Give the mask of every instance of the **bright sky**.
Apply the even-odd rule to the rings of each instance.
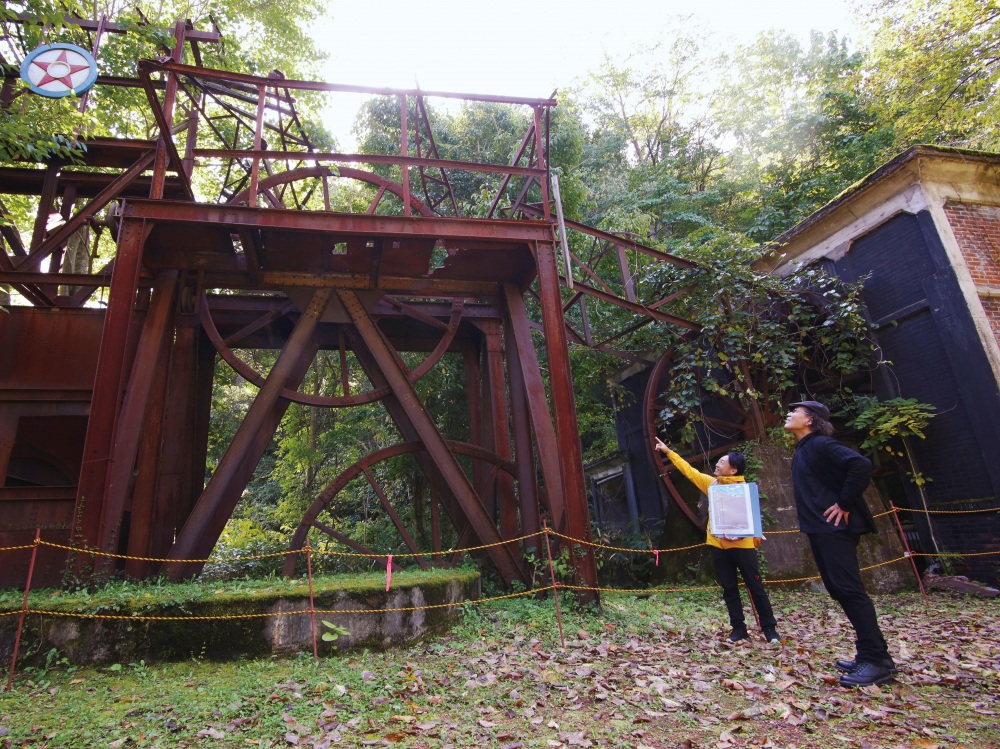
[[[634,0],[406,0],[327,0],[330,18],[318,23],[315,35],[331,54],[321,76],[329,82],[386,87],[474,93],[543,98],[556,89],[566,89],[599,65],[605,54],[621,59],[639,47],[652,45],[666,36],[681,16],[690,16],[723,46],[728,39],[744,43],[769,28],[785,29],[806,42],[811,29],[857,36],[850,0]],[[351,129],[347,102],[338,102],[340,113],[327,121],[338,134]]]

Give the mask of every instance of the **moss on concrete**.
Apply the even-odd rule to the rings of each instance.
[[[52,614],[31,613],[25,621],[21,658],[42,657],[53,647],[71,661],[85,663],[172,660],[199,657],[222,659],[312,650],[314,620],[309,614],[309,589],[307,580],[270,579],[261,581],[213,582],[174,584],[156,582],[149,585],[113,583],[94,593],[46,590],[32,591],[28,609]],[[324,619],[350,632],[333,643],[318,642],[324,651],[363,647],[379,649],[413,641],[446,628],[457,616],[461,603],[479,598],[479,573],[473,569],[394,572],[391,590],[386,592],[384,575],[314,578],[313,596],[318,637],[325,631],[321,623]],[[0,658],[10,658],[18,616],[0,616]],[[0,612],[19,610],[21,602],[8,595],[0,600]],[[171,619],[175,617],[205,617],[201,619]],[[100,616],[142,618],[104,619]]]

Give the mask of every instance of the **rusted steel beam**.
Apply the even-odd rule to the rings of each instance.
[[[329,302],[333,292],[327,289],[318,289],[303,313],[232,441],[180,532],[168,556],[172,560],[204,559],[214,546],[238,499],[271,438],[288,404],[281,396],[281,391],[287,387],[295,390],[315,355],[316,345],[310,343],[313,333]],[[180,579],[197,573],[202,565],[197,563],[177,561],[167,563],[163,569],[171,579]]]
[[[401,139],[400,154],[405,157],[409,157],[408,138],[408,97],[405,95],[399,95],[400,109]],[[403,195],[403,203],[404,215],[408,216],[411,215],[410,201],[409,176],[409,166],[402,163],[401,168]]]
[[[641,244],[578,222],[567,219],[565,222],[567,227],[581,232],[589,236],[614,244],[625,244],[627,248],[680,267],[692,269],[699,267],[696,263]],[[526,204],[519,209],[526,214],[541,217],[544,213],[537,207]]]
[[[133,544],[130,536],[129,555],[162,558],[166,556],[177,532],[190,509],[192,473],[199,473],[198,494],[203,486],[204,461],[199,465],[196,459],[195,428],[197,421],[195,407],[197,387],[197,326],[192,323],[191,316],[181,316],[175,329],[170,358],[162,432],[170,437],[161,441],[161,450],[158,456],[157,475],[148,510],[149,528],[143,539],[146,545]],[[126,574],[138,576],[144,575],[153,569],[148,563],[130,560],[126,565]],[[146,520],[140,517],[138,532],[142,537],[142,525]]]
[[[487,447],[484,432],[484,420],[488,418],[484,413],[483,405],[484,389],[483,374],[480,368],[479,353],[477,349],[469,344],[461,347],[465,374],[465,385],[466,405],[469,422],[469,443]],[[472,461],[472,483],[489,517],[496,517],[496,495],[492,488],[484,485],[485,471],[481,461]]]
[[[160,274],[154,284],[151,304],[146,314],[115,432],[108,487],[102,506],[99,532],[96,545],[102,551],[112,553],[116,550],[140,439],[146,426],[145,417],[156,374],[162,368],[160,359],[168,333],[172,332],[172,315],[179,273],[173,271]],[[107,572],[110,566],[108,558],[100,558],[106,564],[98,565],[99,572]]]
[[[433,159],[440,160],[437,147],[431,127],[426,108],[424,96],[418,96],[416,100],[418,121],[417,125],[418,143],[418,158],[421,154],[419,138],[421,120],[424,124],[429,145],[428,152]],[[441,177],[439,181],[444,187],[446,195],[450,201],[454,215],[459,216],[459,207],[445,169],[440,169]],[[424,187],[425,198],[430,201],[429,190],[427,186],[428,179],[422,167],[420,172]],[[435,205],[435,207],[445,200],[441,198]]]
[[[354,154],[329,152],[256,150],[250,149],[195,148],[193,152],[195,158],[205,158],[218,159],[255,158],[266,161],[339,162],[433,168],[445,170],[479,172],[542,178],[546,174],[543,169],[536,167],[524,167],[463,161],[458,161],[403,155]]]
[[[285,211],[227,205],[212,205],[166,200],[127,200],[123,210],[123,217],[184,224],[188,223],[230,226],[234,229],[241,226],[321,232],[357,236],[381,236],[389,234],[447,240],[472,240],[502,244],[541,241],[551,236],[551,230],[547,224],[531,221],[460,219],[441,217],[404,216]]]
[[[236,332],[227,337],[223,340],[223,344],[229,349],[251,334],[267,326],[273,322],[286,316],[295,311],[296,308],[294,304],[288,303],[280,307],[266,312],[258,317],[252,322],[246,325]]]
[[[260,232],[250,227],[240,227],[238,233],[246,262],[246,269],[250,278],[251,282],[258,286],[261,282],[260,276],[261,268],[261,241]]]
[[[513,342],[516,349],[516,359],[519,364],[519,375],[522,382],[537,446],[544,484],[550,496],[558,499],[552,507],[554,526],[561,531],[565,527],[564,510],[561,499],[564,494],[560,464],[560,448],[550,413],[544,385],[523,299],[519,289],[507,283],[504,287],[508,318],[507,324],[512,333]],[[512,354],[508,345],[508,356]],[[523,459],[519,453],[518,462]],[[515,376],[511,374],[512,382]]]
[[[600,285],[607,294],[618,296],[616,292],[607,284],[585,263],[573,252],[567,250],[567,255],[575,261],[582,271]],[[576,282],[571,279],[572,283],[566,283],[572,290]],[[635,299],[627,299],[627,301],[635,302]]]
[[[568,347],[562,332],[565,325],[554,241],[537,244],[538,282],[549,372],[549,382],[555,422],[556,449],[560,457],[563,495],[558,499],[564,504],[565,520],[564,533],[575,539],[591,541],[590,516],[583,467],[582,447],[576,411]],[[571,557],[577,572],[588,586],[597,586],[596,566],[592,547],[587,547],[581,557],[571,549]],[[554,506],[557,501],[550,490],[550,501]],[[540,450],[547,449],[540,443]]]
[[[75,498],[75,487],[46,487],[22,486],[20,487],[0,487],[0,502],[27,501],[33,501],[72,502]],[[11,518],[4,518],[9,522]]]
[[[129,513],[127,555],[132,558],[125,560],[124,567],[126,575],[133,578],[145,578],[152,572],[154,565],[145,558],[160,556],[159,551],[154,552],[151,541],[157,534],[157,485],[161,471],[161,459],[164,443],[176,439],[181,435],[164,432],[168,402],[168,391],[171,368],[171,357],[176,337],[174,321],[177,315],[171,314],[166,329],[167,335],[161,335],[161,348],[157,355],[157,365],[143,420],[143,427],[137,450],[134,486],[128,493],[125,511]]]
[[[84,206],[67,222],[52,232],[14,266],[19,270],[36,269],[43,258],[64,246],[66,241],[77,231],[99,210],[106,206],[110,201],[119,196],[122,190],[151,165],[155,156],[154,152],[147,152],[140,157],[129,169],[116,177],[95,197]],[[59,277],[60,283],[68,283]]]
[[[199,332],[197,327],[193,325],[194,337],[194,368],[192,374],[194,384],[190,412],[193,416],[193,423],[190,428],[191,443],[184,457],[189,463],[181,464],[181,501],[176,508],[173,518],[174,522],[163,553],[157,556],[166,556],[175,538],[180,532],[201,495],[206,484],[206,476],[216,358],[214,349]],[[305,353],[301,363],[295,363],[302,373],[297,369],[290,378],[302,377],[309,365]],[[280,400],[271,418],[279,422],[285,410]],[[271,425],[267,422],[265,429]]]
[[[2,223],[0,226],[0,234],[10,247],[15,257],[22,258],[26,256],[27,252],[24,247],[19,234],[13,226],[7,223]],[[0,202],[0,212],[7,214],[5,206]],[[0,177],[4,177],[1,172]]]
[[[547,142],[543,143],[543,130],[541,122],[542,107],[534,106],[534,124],[536,144],[535,151],[537,163],[545,172],[546,177],[538,179],[541,190],[541,201],[544,219],[547,224],[552,220],[551,211],[547,161],[548,155],[546,150]]]
[[[131,362],[128,356],[128,338],[133,319],[142,247],[148,229],[144,221],[128,221],[121,228],[99,353],[86,437],[75,511],[79,528],[77,541],[95,548],[99,541],[103,508],[110,471],[110,462],[122,396]],[[92,561],[81,557],[77,563],[77,570],[82,573]]]
[[[558,104],[554,98],[543,99],[462,93],[431,91],[416,89],[399,89],[371,87],[288,79],[282,79],[280,85],[286,89],[370,94],[380,96],[417,96],[464,99],[474,101],[515,104],[531,106],[553,107]],[[245,83],[252,86],[274,84],[269,79],[250,75],[157,60],[139,60],[139,70],[161,70],[198,79],[217,80]]]
[[[503,179],[496,193],[486,214],[486,218],[492,218],[497,207],[514,173],[510,172]],[[529,145],[533,142],[534,134],[534,123],[532,122],[523,138],[518,151],[512,159],[511,165],[516,166],[520,161]]]
[[[115,262],[113,258],[98,272],[88,277],[90,280],[78,284],[69,279],[69,285],[80,287],[74,293],[65,298],[65,306],[74,307],[82,307],[96,290],[110,284]],[[151,284],[151,279],[140,276],[138,283],[138,288],[143,288]],[[93,283],[95,279],[100,280],[98,284]],[[72,279],[72,274],[67,274],[68,278]]]
[[[391,388],[405,410],[427,451],[476,533],[484,544],[496,544],[489,548],[488,553],[502,576],[508,582],[518,580],[527,584],[529,575],[521,560],[516,557],[509,545],[505,544],[460,465],[445,443],[433,420],[425,410],[395,355],[354,293],[350,291],[338,291],[338,295],[361,337],[370,350]]]
[[[8,472],[9,460],[15,444],[17,427],[20,415],[12,403],[0,403],[0,476],[6,478]],[[0,501],[6,497],[0,490]]]
[[[520,356],[512,324],[508,323],[504,328],[504,344],[506,352],[515,463],[517,469],[518,495],[522,535],[528,536],[539,532],[541,528],[539,492],[536,481],[535,456],[531,432],[530,409]],[[525,541],[525,551],[532,551],[536,558],[541,558],[541,539],[536,536]]]
[[[378,389],[385,388],[391,392],[381,401],[406,442],[420,442],[419,434],[409,414],[389,387],[388,381],[365,342],[355,331],[351,331],[349,337],[352,349],[358,361],[373,387]],[[432,492],[441,503],[456,529],[467,526],[468,522],[434,462],[426,452],[417,452],[414,457],[428,481]]]
[[[42,290],[33,284],[37,283],[44,283],[48,281],[48,274],[39,273],[33,274],[28,279],[14,271],[10,256],[0,247],[0,283],[8,283],[12,285],[34,306],[41,306],[45,307],[52,306],[53,302]]]
[[[57,188],[57,194],[63,194],[68,188],[75,188],[79,198],[93,198],[102,192],[121,172],[85,172],[62,169]],[[0,184],[4,195],[39,195],[44,181],[44,171],[30,168],[12,167],[0,167]],[[129,197],[146,198],[149,194],[151,180],[150,176],[141,176],[117,192],[116,197]],[[175,177],[167,180],[168,193],[172,200],[182,196]],[[127,169],[134,161],[122,166],[114,165],[107,168]],[[15,253],[21,256],[26,254],[22,251]]]
[[[388,560],[384,556],[380,559],[372,549],[355,541],[348,536],[337,531],[331,527],[319,521],[313,521],[313,526],[319,530],[361,554],[372,555],[374,560],[385,564]],[[292,560],[292,565],[289,567],[286,559],[285,575],[290,577],[294,572],[294,563],[298,555],[288,555]]]
[[[371,289],[371,278],[369,274],[306,273],[261,271],[258,283],[254,283],[248,274],[219,273],[210,270],[205,273],[205,284],[207,288],[218,288],[260,290],[281,290],[289,288],[339,288],[359,290]],[[379,281],[381,290],[391,294],[408,294],[425,296],[475,298],[487,297],[496,291],[496,282],[455,279],[438,279],[409,276],[381,275]],[[198,263],[178,264],[182,270],[195,270],[199,269]]]
[[[184,168],[183,161],[176,149],[172,136],[172,130],[168,119],[170,115],[163,110],[169,102],[172,106],[171,83],[176,79],[168,79],[167,86],[164,92],[164,103],[161,107],[156,91],[148,74],[143,72],[140,68],[145,91],[151,110],[160,132],[160,139],[157,145],[157,152],[160,152],[161,142],[170,163],[180,180],[186,195],[190,200],[194,200],[194,194]],[[165,176],[165,164],[161,169],[159,157],[157,157],[157,168],[154,172],[154,182],[151,192],[150,198],[158,198],[157,192],[162,193],[162,180]],[[159,178],[161,186],[157,189],[158,174],[163,176]]]
[[[700,331],[700,325],[691,321],[672,315],[667,314],[640,304],[631,303],[621,298],[576,281],[573,289],[605,302],[611,303],[640,315],[647,316],[659,321],[669,323],[689,330]]]
[[[625,290],[626,299],[631,302],[636,302],[637,298],[635,292],[634,281],[625,251],[621,244],[615,243],[615,248],[622,280]]]
[[[595,348],[603,349],[608,344],[640,329],[653,322],[649,317],[638,321],[627,327],[623,330],[594,345]]]
[[[88,31],[96,31],[100,28],[107,32],[119,33],[124,34],[134,32],[134,26],[90,19],[84,19],[71,16],[67,14],[63,18],[63,23],[75,26]],[[185,36],[190,42],[219,43],[222,34],[217,30],[213,31],[199,31],[189,27]],[[21,23],[34,23],[38,25],[42,25],[41,21],[34,15],[26,13],[16,13],[11,20]]]
[[[478,325],[483,332],[483,398],[485,402],[484,412],[487,417],[487,427],[492,449],[504,460],[512,460],[510,425],[508,421],[509,410],[503,359],[503,346],[502,329],[499,321],[483,320]],[[517,498],[512,477],[500,472],[497,479],[497,493],[501,534],[508,538],[519,535]]]
[[[59,172],[61,168],[61,163],[59,159],[53,159],[46,167],[42,188],[39,198],[39,204],[35,218],[29,253],[34,252],[43,241],[46,231],[49,217],[53,210],[57,189]]]
[[[257,86],[257,111],[255,117],[253,148],[254,153],[261,151],[266,99],[266,88],[263,84]],[[249,196],[248,205],[254,208],[257,204],[257,192],[259,179],[260,157],[253,156],[251,166],[249,184]]]

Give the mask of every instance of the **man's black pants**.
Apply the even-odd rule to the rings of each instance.
[[[831,597],[840,604],[856,633],[856,659],[860,662],[881,663],[891,661],[886,642],[878,624],[875,607],[866,590],[862,580],[857,556],[858,536],[848,532],[831,532],[827,533],[807,534],[815,560],[824,584]]]
[[[723,598],[728,610],[731,627],[745,629],[746,625],[740,593],[737,572],[742,576],[757,611],[761,627],[766,630],[776,628],[776,622],[771,605],[760,576],[756,550],[736,548],[724,549],[711,546],[710,550],[715,567],[718,581],[723,590]]]

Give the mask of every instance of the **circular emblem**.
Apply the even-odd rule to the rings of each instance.
[[[38,46],[25,58],[20,67],[21,78],[35,93],[51,98],[61,98],[74,94],[78,95],[88,90],[97,81],[97,67],[96,62],[90,53],[75,45],[64,43]]]

